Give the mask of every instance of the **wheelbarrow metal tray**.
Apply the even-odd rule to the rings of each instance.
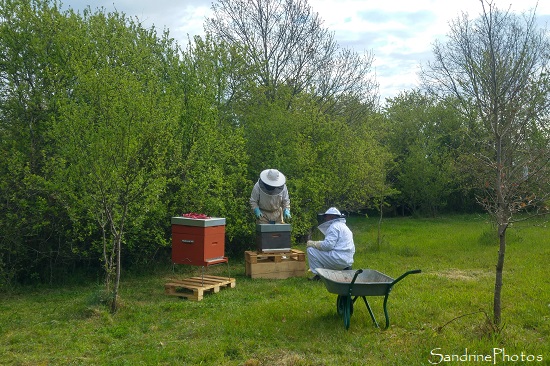
[[[394,279],[378,271],[370,269],[365,269],[357,277],[353,286],[351,296],[385,296],[390,290]],[[349,295],[350,285],[357,270],[334,270],[321,268],[317,268],[316,270],[324,283],[328,291],[335,294],[345,296]]]

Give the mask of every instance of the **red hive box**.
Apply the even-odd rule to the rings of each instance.
[[[194,219],[183,217],[172,217],[171,221],[172,227],[172,260],[174,264],[184,264],[200,266],[206,266],[226,262],[228,258],[224,256],[225,238],[225,218]]]

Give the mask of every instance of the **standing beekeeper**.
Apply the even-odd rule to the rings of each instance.
[[[317,227],[325,236],[324,240],[320,241],[307,240],[307,252],[309,265],[311,272],[315,275],[309,280],[321,280],[316,270],[318,268],[322,268],[338,270],[351,269],[355,250],[353,235],[351,231],[346,224],[345,216],[336,207],[332,207],[322,214],[324,222]]]
[[[291,219],[290,208],[290,201],[286,183],[286,178],[281,172],[275,169],[267,169],[260,172],[260,177],[253,187],[250,199],[250,205],[253,212],[257,219],[257,224],[284,223],[284,219]]]

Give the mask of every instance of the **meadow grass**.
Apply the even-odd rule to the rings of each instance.
[[[200,268],[189,266],[170,266],[149,274],[124,274],[121,287],[121,308],[114,316],[101,301],[101,285],[97,283],[59,287],[25,287],[0,295],[0,365],[391,365],[407,365],[550,364],[550,282],[549,278],[550,236],[542,221],[527,221],[509,229],[504,276],[503,299],[503,325],[497,332],[491,331],[486,320],[491,317],[498,241],[486,217],[477,214],[430,219],[408,218],[390,218],[383,220],[381,245],[377,245],[377,219],[353,217],[347,221],[355,236],[356,252],[354,268],[372,268],[395,278],[408,270],[421,269],[423,273],[408,276],[394,287],[387,301],[391,326],[387,330],[375,328],[362,301],[356,302],[348,331],[336,311],[336,295],[329,293],[321,282],[311,282],[304,277],[281,280],[249,279],[244,272],[244,258],[229,258],[229,269],[224,265],[207,268],[208,274],[230,275],[236,279],[236,287],[224,289],[215,294],[206,294],[202,301],[196,302],[165,295],[164,284],[169,277],[200,275]],[[368,297],[379,324],[384,327],[383,297]],[[479,357],[492,356],[494,351],[498,356],[491,361],[479,361]],[[461,361],[465,354],[478,360]]]

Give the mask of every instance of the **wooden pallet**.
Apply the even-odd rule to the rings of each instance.
[[[217,276],[205,275],[203,276],[194,277],[183,279],[170,279],[165,285],[165,293],[168,295],[183,297],[193,301],[202,301],[205,291],[211,291],[214,293],[218,293],[223,287],[235,288],[236,284],[236,280],[233,278]]]
[[[252,278],[279,279],[285,279],[291,277],[299,277],[305,275],[306,270],[305,253],[298,250],[291,250],[290,252],[272,253],[260,253],[252,251],[245,251],[245,274]]]
[[[290,252],[264,253],[259,253],[255,251],[245,251],[245,260],[250,263],[255,264],[259,262],[268,261],[274,262],[278,263],[286,260],[305,261],[305,253],[301,251],[292,249]]]

